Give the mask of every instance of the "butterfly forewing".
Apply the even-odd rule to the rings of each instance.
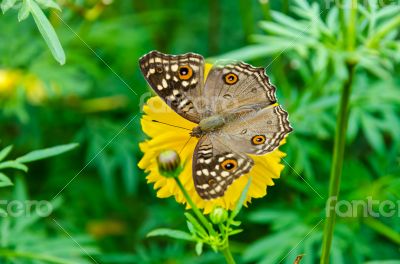
[[[208,104],[206,107],[213,110],[213,114],[229,111],[245,106],[249,106],[255,108],[260,109],[268,105],[276,103],[275,88],[270,82],[263,68],[255,68],[248,64],[241,62],[232,62],[224,64],[217,64],[213,66],[208,75],[204,90],[204,95],[207,99]]]
[[[200,120],[199,110],[200,106],[196,105],[196,99],[200,97],[203,86],[204,74],[204,58],[200,55],[192,53],[188,53],[183,55],[169,55],[161,53],[157,51],[153,51],[140,58],[139,62],[142,73],[152,88],[172,109],[185,118],[198,124]]]

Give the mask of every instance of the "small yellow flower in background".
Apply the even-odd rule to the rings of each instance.
[[[24,73],[18,70],[8,69],[0,69],[0,97],[8,98],[13,96],[17,93],[17,89],[20,87],[24,90],[27,100],[34,105],[38,105],[42,103],[46,100],[47,96],[45,85],[37,76],[29,73]]]
[[[142,130],[151,138],[139,144],[140,148],[144,155],[138,166],[143,169],[148,173],[147,179],[148,183],[154,183],[154,188],[157,189],[157,197],[164,198],[174,196],[177,202],[186,204],[188,210],[190,207],[173,178],[163,177],[159,172],[157,158],[162,151],[167,150],[174,150],[179,153],[181,160],[184,166],[179,178],[186,190],[197,207],[203,209],[206,214],[210,213],[215,207],[221,207],[230,210],[234,209],[238,200],[250,177],[252,177],[251,182],[244,205],[250,202],[252,198],[260,198],[266,195],[267,186],[274,185],[273,179],[278,179],[284,166],[280,163],[285,154],[277,149],[265,155],[261,156],[249,155],[254,161],[254,166],[250,172],[235,180],[222,197],[210,200],[203,200],[196,192],[192,175],[192,157],[197,143],[199,139],[194,137],[188,142],[190,130],[198,125],[185,119],[176,113],[159,97],[156,96],[149,99],[143,108],[144,114],[141,120]],[[154,120],[172,125],[170,126],[156,122],[151,122]],[[206,65],[206,75],[210,68],[210,65]],[[186,128],[187,130],[171,126],[177,126]],[[281,143],[281,145],[285,143],[284,139]]]
[[[13,70],[0,69],[0,96],[6,96],[10,95],[13,91],[15,86],[16,86],[19,81],[21,77],[21,73],[19,71]]]
[[[43,103],[47,98],[47,93],[45,85],[38,77],[32,74],[26,74],[22,82],[25,89],[26,95],[27,98],[30,103],[34,105],[39,105]]]

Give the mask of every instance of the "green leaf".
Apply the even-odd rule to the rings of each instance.
[[[2,10],[3,14],[15,5],[16,1],[17,0],[3,0],[0,6]]]
[[[195,250],[197,255],[200,256],[202,254],[203,248],[203,242],[200,242],[200,241],[196,243]]]
[[[13,146],[11,145],[8,146],[0,151],[0,161],[2,161],[10,152],[11,151]]]
[[[187,226],[189,230],[192,235],[196,235],[197,236],[196,230],[195,229],[193,225],[190,221],[186,221],[187,225]]]
[[[299,40],[303,38],[307,38],[307,36],[303,35],[301,31],[300,32],[295,29],[286,27],[286,26],[272,22],[264,21],[263,21],[259,23],[261,29],[262,29],[270,33],[275,34],[279,36],[284,36],[293,39]]]
[[[376,20],[377,20],[394,17],[395,16],[400,13],[400,6],[394,5],[387,5],[389,6],[385,6],[378,10],[378,11],[376,15]]]
[[[247,184],[246,185],[237,203],[235,208],[232,212],[230,218],[230,220],[233,220],[240,211],[246,198],[248,190],[250,186],[251,182],[251,177],[250,177]]]
[[[71,143],[71,144],[62,145],[49,148],[40,150],[36,150],[26,154],[16,159],[16,161],[23,163],[26,163],[38,160],[43,159],[54,156],[59,155],[66,152],[78,147],[79,144],[75,143]]]
[[[338,27],[338,22],[337,24],[338,18],[338,10],[336,6],[330,9],[326,19],[327,23],[327,27],[336,32]]]
[[[270,259],[275,259],[275,261],[263,262],[264,263],[276,263],[276,259],[280,259],[296,246],[296,243],[305,237],[305,236],[310,229],[300,224],[285,229],[285,232],[280,232],[269,234],[256,241],[252,243],[247,247],[243,253],[243,260],[247,262],[253,261],[259,258],[270,255]],[[275,246],[279,244],[279,247]]]
[[[298,33],[302,32],[306,34],[309,34],[309,31],[305,25],[297,20],[280,12],[272,11],[271,14],[275,21],[284,26],[287,27],[293,28],[293,29],[298,31]]]
[[[229,232],[229,236],[231,236],[242,232],[244,230],[242,229],[237,229],[233,230]]]
[[[61,7],[55,2],[51,0],[35,0],[38,4],[45,8],[51,8],[55,9],[59,11],[61,11]]]
[[[231,220],[230,225],[232,225],[237,227],[241,225],[241,221]]]
[[[188,220],[192,225],[193,227],[199,235],[203,237],[207,237],[208,236],[206,231],[203,226],[199,223],[195,217],[194,217],[189,213],[184,213],[184,214]]]
[[[34,1],[30,1],[32,15],[37,26],[44,39],[50,50],[54,58],[62,65],[65,63],[65,54],[60,42],[53,27],[38,5]]]
[[[193,237],[189,234],[183,231],[170,229],[166,228],[159,228],[161,229],[156,229],[152,231],[147,234],[147,237],[161,236],[165,236],[177,239],[192,241],[193,241]]]
[[[380,131],[377,125],[377,120],[369,115],[368,114],[364,115],[363,115],[361,120],[362,122],[364,134],[367,140],[373,149],[380,154],[384,154],[385,150],[385,144]]]
[[[229,52],[228,52],[217,57],[209,58],[210,61],[215,61],[220,59],[224,59],[231,58],[239,60],[249,60],[259,58],[270,54],[267,52],[266,54],[265,49],[265,45],[251,45]]]
[[[30,1],[32,0],[24,0],[22,4],[21,8],[18,13],[18,21],[20,22],[24,20],[28,17],[31,10],[30,9]]]
[[[17,169],[26,172],[28,171],[28,167],[21,163],[16,161],[8,161],[0,163],[0,169],[11,168]]]
[[[0,174],[0,187],[12,186],[14,184],[11,181],[5,174],[1,173]]]

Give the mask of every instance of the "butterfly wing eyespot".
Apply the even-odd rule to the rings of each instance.
[[[193,71],[191,67],[187,65],[182,65],[184,66],[180,66],[178,70],[179,78],[182,80],[187,80],[192,77],[193,73]]]
[[[162,65],[156,65],[156,68],[155,69],[157,73],[163,73],[163,69]]]
[[[237,161],[233,159],[228,159],[224,160],[221,164],[221,168],[222,166],[223,170],[230,172],[235,170],[238,166]]]
[[[232,85],[238,82],[238,76],[234,73],[229,73],[224,75],[224,82],[227,84]]]
[[[267,138],[263,135],[258,135],[254,136],[251,140],[252,144],[256,145],[260,145],[265,143],[266,139]]]

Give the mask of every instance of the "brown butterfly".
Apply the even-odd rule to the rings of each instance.
[[[292,129],[289,123],[287,112],[278,106],[275,94],[276,89],[270,82],[263,68],[256,68],[242,62],[234,62],[222,64],[214,64],[204,82],[205,61],[201,55],[190,53],[175,56],[153,51],[140,58],[139,62],[142,73],[152,88],[173,110],[186,119],[199,125],[192,130],[191,135],[199,139],[193,155],[193,177],[196,190],[202,199],[214,199],[222,196],[234,180],[247,173],[252,169],[255,161],[247,154],[263,155],[276,149],[282,140]]]

